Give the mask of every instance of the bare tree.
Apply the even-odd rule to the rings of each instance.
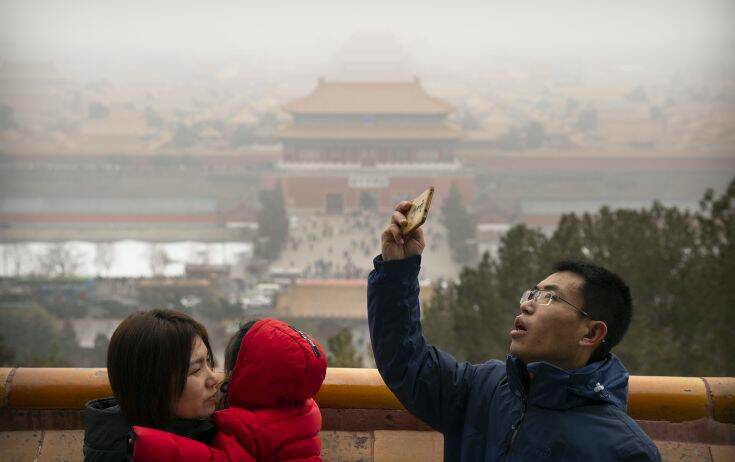
[[[163,275],[167,266],[171,261],[165,249],[161,244],[151,244],[150,251],[150,264],[151,272],[153,276],[158,276]]]
[[[197,264],[210,264],[212,260],[212,256],[211,249],[207,246],[203,246],[195,248],[190,254],[190,261]]]
[[[52,244],[46,251],[46,252],[38,257],[38,264],[41,274],[50,277],[63,277],[73,275],[78,271],[82,264],[82,255],[68,244]]]
[[[115,249],[113,244],[109,243],[102,243],[97,245],[95,254],[94,263],[98,270],[98,275],[109,275],[113,263],[115,259]]]
[[[16,277],[20,275],[23,267],[23,262],[27,260],[29,256],[28,248],[23,244],[17,243],[19,244],[8,244],[4,246],[3,257],[3,269],[7,276],[14,276]]]
[[[188,250],[188,254],[186,258],[186,263],[198,264],[202,264],[204,265],[212,263],[213,257],[212,250],[209,245],[200,243],[195,243],[190,246]]]

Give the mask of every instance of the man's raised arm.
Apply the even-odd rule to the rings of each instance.
[[[442,432],[460,427],[466,403],[467,393],[476,373],[476,368],[468,363],[459,363],[448,354],[426,344],[422,334],[420,322],[418,273],[420,268],[421,254],[425,245],[423,231],[420,227],[404,237],[399,229],[412,202],[402,202],[397,205],[390,223],[381,236],[382,254],[374,259],[374,270],[370,273],[368,281],[368,316],[372,346],[377,367],[386,384],[408,410],[430,426]]]

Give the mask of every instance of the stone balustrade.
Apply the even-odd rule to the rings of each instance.
[[[0,368],[0,460],[77,460],[81,458],[82,427],[82,410],[85,402],[95,398],[111,395],[106,369],[56,368]],[[442,437],[407,412],[385,385],[375,369],[328,368],[326,380],[316,398],[323,413],[323,455],[326,460],[372,460],[377,461],[400,460],[425,462],[442,459]],[[630,376],[628,412],[655,441],[665,460],[725,461],[735,459],[735,377],[668,377]]]

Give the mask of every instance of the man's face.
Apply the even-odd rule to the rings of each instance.
[[[555,299],[548,306],[539,306],[533,300],[525,301],[520,305],[520,314],[516,319],[511,335],[510,353],[527,363],[538,361],[546,361],[565,369],[576,368],[580,352],[579,341],[587,333],[586,320],[572,307],[560,300]],[[582,277],[572,272],[565,271],[552,274],[538,284],[535,288],[549,291],[578,307],[583,307],[582,289],[584,282]]]

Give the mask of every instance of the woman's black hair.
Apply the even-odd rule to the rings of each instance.
[[[107,353],[107,370],[111,388],[130,425],[160,427],[174,420],[173,406],[182,393],[186,384],[192,351],[197,337],[201,338],[207,349],[208,362],[213,368],[214,360],[205,327],[186,314],[173,310],[153,310],[136,312],[121,322],[111,337]]]

